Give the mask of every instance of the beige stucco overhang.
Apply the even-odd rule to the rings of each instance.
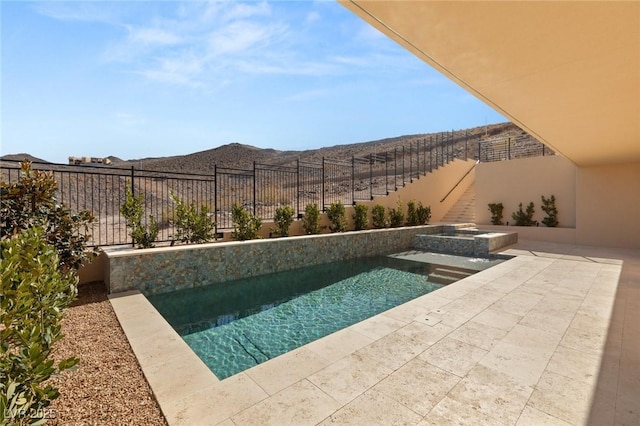
[[[579,2],[494,2],[337,0],[343,5],[455,82],[579,166],[586,166],[635,162],[640,162],[640,2]]]

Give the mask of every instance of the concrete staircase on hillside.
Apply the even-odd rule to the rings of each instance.
[[[459,199],[445,215],[442,220],[442,222],[449,223],[475,223],[476,192],[475,191],[475,181],[469,187],[461,196]]]

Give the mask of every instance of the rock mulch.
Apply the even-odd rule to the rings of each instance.
[[[56,419],[50,423],[72,425],[167,425],[164,418],[107,298],[106,290],[102,282],[80,285],[78,299],[66,310],[62,329],[65,336],[56,346],[55,358],[60,359],[71,356],[77,356],[80,360],[75,370],[64,372],[51,380],[53,386],[58,387],[61,395],[48,407],[55,411]]]

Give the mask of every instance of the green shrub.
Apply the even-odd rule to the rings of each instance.
[[[48,244],[54,246],[58,253],[59,266],[65,270],[77,270],[85,260],[90,260],[97,254],[97,250],[87,251],[87,244],[91,240],[90,227],[96,221],[91,212],[83,211],[73,214],[57,201],[55,194],[57,190],[57,183],[50,172],[31,170],[31,162],[24,160],[21,165],[20,178],[14,183],[0,182],[0,225],[3,239],[16,235],[23,230],[35,227],[41,227],[44,233],[43,237]]]
[[[205,243],[216,239],[216,222],[212,221],[209,209],[206,204],[201,204],[199,211],[194,204],[187,205],[185,201],[179,198],[171,191],[171,197],[175,204],[175,218],[173,222],[176,228],[176,239],[185,243]]]
[[[40,227],[34,227],[23,231],[1,241],[0,278],[0,424],[27,424],[34,423],[45,415],[45,409],[59,394],[58,390],[46,382],[51,376],[74,366],[78,360],[74,358],[62,359],[56,366],[51,356],[53,345],[63,337],[61,330],[62,312],[73,300],[77,294],[77,277],[74,271],[60,268],[60,258],[54,246],[46,243],[47,235]]]
[[[552,194],[550,198],[546,198],[543,196],[541,196],[542,204],[541,208],[547,215],[542,221],[543,224],[548,227],[557,227],[558,223],[559,223],[557,217],[558,213],[557,209],[555,205],[555,196]]]
[[[302,218],[302,224],[305,234],[319,234],[322,228],[319,223],[320,217],[320,212],[319,208],[317,204],[308,204],[305,208],[305,212]]]
[[[131,186],[127,184],[126,193],[126,202],[120,207],[120,212],[125,219],[127,228],[130,228],[130,234],[135,245],[139,248],[152,248],[159,232],[159,228],[152,214],[148,216],[148,224],[142,223],[144,217],[143,200],[143,195],[135,197],[132,190]]]
[[[418,203],[417,211],[418,225],[423,225],[428,224],[431,218],[431,210],[430,206],[423,206],[421,202]]]
[[[407,226],[416,226],[420,224],[417,212],[416,202],[414,200],[410,200],[407,204],[407,223],[406,221]]]
[[[489,202],[488,207],[492,215],[491,220],[492,225],[503,225],[503,220],[502,222],[503,214],[503,210],[504,208],[502,203],[490,203]]]
[[[363,230],[367,229],[368,225],[368,215],[367,217],[368,210],[368,206],[364,204],[356,204],[354,207],[353,219],[354,221],[356,231]],[[384,208],[383,211],[384,213]]]
[[[326,213],[328,218],[332,224],[329,228],[333,232],[344,232],[347,230],[347,226],[346,211],[344,205],[339,201],[331,204]]]
[[[373,227],[378,229],[385,228],[389,225],[387,221],[385,207],[379,204],[372,207],[372,219]]]
[[[277,208],[275,212],[274,218],[274,222],[277,228],[271,231],[278,236],[285,237],[289,235],[289,230],[290,226],[293,222],[293,218],[295,213],[293,207],[286,205],[288,206],[282,206]]]
[[[258,233],[261,229],[262,223],[261,219],[255,216],[244,208],[242,205],[234,204],[232,207],[232,221],[233,225],[232,238],[241,241],[259,238]]]
[[[512,213],[512,217],[515,221],[515,226],[533,226],[537,224],[533,219],[533,215],[535,211],[534,208],[534,203],[530,202],[526,208],[526,212],[522,210],[522,203],[519,203],[519,211]]]
[[[389,224],[391,228],[399,227],[403,226],[405,217],[403,211],[403,206],[400,200],[398,200],[396,208],[389,208]]]

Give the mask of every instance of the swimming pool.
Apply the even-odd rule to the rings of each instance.
[[[477,271],[453,266],[445,266],[390,257],[379,256],[325,264],[203,287],[149,296],[150,301],[219,379],[223,379],[398,305],[435,290],[448,283],[472,274]]]

